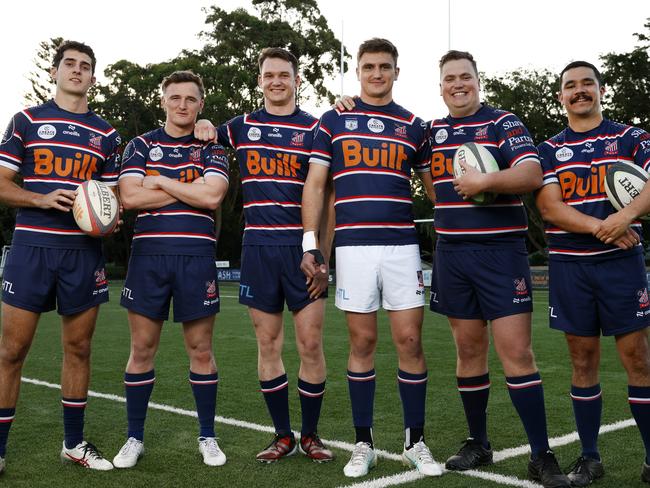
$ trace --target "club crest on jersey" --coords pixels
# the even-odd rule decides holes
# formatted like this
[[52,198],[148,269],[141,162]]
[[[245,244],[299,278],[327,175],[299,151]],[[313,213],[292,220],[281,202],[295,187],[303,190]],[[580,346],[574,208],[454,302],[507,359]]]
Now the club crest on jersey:
[[192,162],[199,162],[201,157],[201,148],[194,148],[190,150],[189,156],[189,160]]
[[256,141],[260,139],[261,137],[261,130],[256,127],[252,127],[248,130],[247,135],[248,139],[252,141]]
[[303,146],[304,144],[304,139],[305,133],[303,132],[293,132],[291,137],[291,141],[290,144],[294,146]]
[[384,124],[381,120],[373,118],[372,118],[367,121],[367,126],[370,131],[374,133],[379,133],[383,132],[385,128]]
[[572,158],[574,153],[573,152],[570,148],[566,147],[561,147],[563,148],[560,148],[556,151],[555,156],[558,161],[563,162],[567,161]]
[[394,131],[395,135],[401,137],[407,137],[407,129],[405,125],[401,125],[401,126],[396,124]]
[[436,132],[435,137],[435,141],[437,144],[441,144],[447,140],[448,136],[448,132],[446,129],[442,128]]
[[515,291],[515,295],[527,295],[528,291],[526,282],[525,278],[521,277],[522,278],[517,278],[513,280]]
[[149,158],[153,161],[158,161],[163,158],[164,155],[162,149],[158,146],[157,146],[150,149],[149,154]]
[[613,155],[617,155],[618,151],[618,142],[619,141],[615,140],[614,141],[610,141],[605,143],[604,152],[604,154],[609,156]]
[[475,141],[486,140],[488,135],[487,132],[488,132],[488,128],[489,127],[486,126],[476,129],[475,134],[475,138],[474,136]]
[[102,136],[100,135],[95,134],[91,132],[89,135],[89,145],[95,149],[100,150],[101,150],[102,138]]
[[102,286],[107,284],[106,274],[104,268],[101,268],[101,269],[94,272],[96,286]]
[[45,124],[41,126],[40,126],[37,132],[38,136],[42,139],[49,139],[53,138],[56,134],[57,133],[56,129],[53,125],[49,124]]
[[345,119],[345,128],[350,131],[355,130],[358,128],[358,119],[354,118],[356,119]]

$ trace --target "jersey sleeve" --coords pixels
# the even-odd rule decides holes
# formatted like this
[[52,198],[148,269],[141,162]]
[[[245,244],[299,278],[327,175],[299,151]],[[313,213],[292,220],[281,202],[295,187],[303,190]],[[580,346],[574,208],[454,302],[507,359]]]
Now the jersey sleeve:
[[309,163],[319,164],[328,167],[330,167],[332,159],[332,133],[334,118],[336,116],[336,112],[331,110],[323,114],[316,128],[310,156]]
[[119,150],[119,146],[122,140],[116,130],[109,137],[108,157],[106,159],[101,177],[101,180],[109,186],[115,186],[117,185],[120,172],[120,166],[121,156]]
[[559,184],[559,180],[553,162],[554,161],[553,148],[549,141],[546,141],[538,146],[539,157],[543,173],[543,186],[553,183]]
[[431,162],[430,157],[431,157],[430,134],[429,123],[424,122],[424,121],[418,117],[414,123],[418,125],[419,128],[418,132],[417,149],[413,166],[413,170],[418,173],[422,173],[430,171]]
[[495,122],[495,127],[498,140],[498,146],[501,153],[509,167],[514,167],[525,160],[534,160],[539,162],[538,152],[533,140],[523,122],[516,116],[510,113],[507,113]]
[[25,149],[24,144],[24,139],[26,136],[28,125],[26,118],[22,113],[17,113],[10,121],[4,133],[0,142],[0,166],[10,169],[16,172],[20,172],[24,156]]
[[146,165],[148,149],[148,145],[144,139],[140,136],[139,136],[129,142],[123,152],[121,168],[119,175],[119,179],[130,176],[142,178],[146,177]]
[[203,148],[203,158],[204,166],[203,177],[218,177],[222,178],[227,182],[229,182],[229,178],[228,174],[229,170],[229,161],[225,151],[224,147],[219,144],[211,143]]
[[238,116],[221,125],[217,129],[217,139],[219,144],[225,147],[236,149],[237,145],[237,135],[243,119],[243,116]]
[[646,171],[650,171],[650,134],[643,129],[635,128],[631,133],[631,138],[632,144],[631,155],[635,163],[640,166]]

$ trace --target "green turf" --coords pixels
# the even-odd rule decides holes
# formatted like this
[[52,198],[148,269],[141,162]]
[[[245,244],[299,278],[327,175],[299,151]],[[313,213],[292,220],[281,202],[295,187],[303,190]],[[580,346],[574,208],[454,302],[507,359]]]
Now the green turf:
[[[216,424],[221,446],[228,456],[228,463],[222,468],[208,468],[201,463],[196,445],[197,419],[150,409],[146,429],[146,455],[135,469],[98,473],[59,463],[58,456],[62,438],[60,397],[58,390],[23,383],[16,418],[9,438],[6,473],[0,477],[0,486],[70,486],[90,483],[96,486],[185,486],[196,483],[224,486],[313,486],[331,487],[350,484],[341,471],[350,454],[337,449],[335,462],[319,466],[298,455],[272,466],[255,463],[254,454],[269,442],[270,434]],[[214,347],[219,367],[218,415],[266,425],[271,425],[256,377],[256,343],[246,310],[236,302],[237,286],[222,283],[222,313],[218,316]],[[454,453],[467,432],[455,381],[455,349],[445,318],[426,312],[424,338],[429,371],[426,435],[435,458],[441,462]],[[536,292],[533,344],[544,382],[550,436],[559,436],[575,430],[569,395],[570,369],[563,335],[546,327],[547,293]],[[325,348],[328,365],[328,383],[319,430],[323,438],[353,442],[346,377],[347,335],[343,314],[335,309],[330,298],[326,316]],[[123,396],[122,374],[129,353],[129,337],[125,311],[118,306],[119,285],[111,286],[112,302],[102,307],[94,342],[91,390]],[[402,452],[402,413],[396,385],[396,361],[385,314],[380,313],[380,340],[377,353],[377,392],[375,406],[375,438],[377,447],[393,452]],[[188,382],[188,365],[178,324],[166,323],[156,363],[156,381],[152,401],[190,410],[195,407]],[[601,445],[607,476],[596,485],[600,487],[642,486],[638,478],[643,457],[642,444],[636,427],[602,435]],[[525,444],[525,435],[507,394],[500,365],[493,351],[490,358],[492,387],[489,411],[489,432],[495,451]],[[86,436],[111,458],[125,440],[126,420],[124,403],[90,397],[87,413]],[[61,357],[59,320],[55,313],[44,315],[22,375],[58,384]],[[604,393],[603,424],[631,417],[627,403],[626,376],[616,357],[613,340],[603,341],[602,382]],[[293,428],[300,428],[299,404],[296,389],[297,356],[292,327],[286,329],[285,364],[289,375]],[[403,486],[494,487],[503,485],[452,473],[439,478],[416,481]],[[500,462],[486,470],[496,473],[526,479],[526,455]],[[404,468],[397,461],[382,459],[368,479],[400,473]],[[557,449],[561,464],[566,466],[580,453],[577,442]]]

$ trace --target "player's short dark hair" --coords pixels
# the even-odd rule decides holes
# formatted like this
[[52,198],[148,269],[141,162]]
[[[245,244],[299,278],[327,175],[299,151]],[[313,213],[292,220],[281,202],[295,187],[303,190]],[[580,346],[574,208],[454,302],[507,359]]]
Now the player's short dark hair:
[[258,64],[260,73],[261,73],[263,64],[266,59],[271,58],[278,58],[291,63],[294,72],[294,76],[298,74],[298,60],[294,54],[287,50],[283,48],[277,47],[267,47],[262,50],[258,58]]
[[363,42],[359,47],[357,54],[357,63],[364,53],[389,53],[393,58],[395,66],[397,65],[398,55],[398,51],[395,45],[387,39],[379,38],[373,38]]
[[473,57],[469,52],[456,50],[450,50],[442,56],[439,61],[439,67],[441,71],[445,63],[450,61],[461,60],[468,60],[471,64],[474,70],[477,77],[478,77],[478,71],[476,62]]
[[594,65],[586,61],[581,60],[577,60],[572,62],[565,66],[561,72],[559,77],[560,91],[562,87],[562,82],[563,76],[568,70],[576,68],[583,67],[589,68],[593,71],[599,86],[603,85],[601,73],[599,71]]
[[192,82],[196,84],[198,88],[200,93],[201,99],[203,99],[205,95],[205,91],[203,82],[201,77],[193,72],[189,70],[184,70],[180,71],[176,71],[172,73],[164,78],[161,84],[161,91],[164,93],[167,87],[172,84],[187,82]]
[[61,44],[57,48],[53,60],[53,67],[58,68],[60,63],[64,57],[65,51],[68,50],[75,50],[89,56],[91,60],[91,70],[94,75],[96,64],[96,58],[94,52],[91,47],[81,42],[75,41],[66,40]]

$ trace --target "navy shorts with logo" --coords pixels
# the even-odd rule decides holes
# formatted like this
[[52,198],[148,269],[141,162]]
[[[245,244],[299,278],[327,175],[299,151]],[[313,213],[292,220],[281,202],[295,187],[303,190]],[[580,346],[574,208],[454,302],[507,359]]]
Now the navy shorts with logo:
[[[242,246],[242,256],[239,303],[269,313],[277,313],[283,311],[285,300],[290,311],[297,311],[314,301],[309,296],[306,283],[306,278],[300,267],[303,253],[301,246]],[[326,299],[327,289],[321,297]]]
[[451,318],[493,320],[498,318],[532,311],[532,291],[528,259],[525,247],[503,248],[492,245],[481,246],[476,244],[464,248],[462,244],[453,244],[453,248],[437,247],[432,275],[430,309]]
[[122,292],[121,305],[134,312],[156,320],[167,320],[169,315],[169,306],[173,296],[173,316],[175,322],[184,322],[199,319],[219,313],[220,303],[217,274],[214,258],[205,256],[165,255],[132,255],[130,261],[126,280]]
[[73,315],[108,301],[109,297],[105,268],[105,261],[101,249],[65,249],[38,247],[22,245],[13,245],[8,254],[3,274],[2,299],[6,304],[37,313],[47,312],[56,309],[60,315]]
[[642,253],[611,259],[584,261],[549,261],[549,315],[550,327],[573,335],[586,336],[614,336],[645,328],[650,325],[650,301],[648,297],[648,284]]

